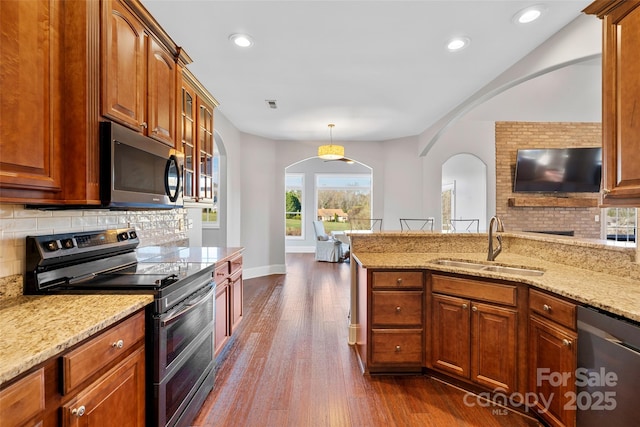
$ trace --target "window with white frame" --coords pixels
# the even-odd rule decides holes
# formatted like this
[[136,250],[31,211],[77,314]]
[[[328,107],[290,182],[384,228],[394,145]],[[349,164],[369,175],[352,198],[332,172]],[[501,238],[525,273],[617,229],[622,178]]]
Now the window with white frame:
[[637,242],[636,238],[637,234],[637,208],[605,208],[606,221],[605,225],[606,229],[605,233],[607,240],[611,240],[625,242]]
[[304,174],[300,173],[287,173],[285,176],[285,236],[288,238],[304,238],[303,216],[304,178]]

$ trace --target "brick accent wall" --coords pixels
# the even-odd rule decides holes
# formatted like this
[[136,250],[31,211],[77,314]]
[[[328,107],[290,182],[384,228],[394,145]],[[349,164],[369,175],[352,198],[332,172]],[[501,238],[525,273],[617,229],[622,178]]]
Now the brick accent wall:
[[[574,231],[576,237],[591,238],[600,238],[601,223],[595,221],[596,214],[601,217],[601,209],[596,207],[583,208],[577,207],[562,208],[558,207],[508,207],[508,199],[517,195],[513,193],[513,182],[517,149],[544,148],[589,147],[601,146],[601,123],[533,122],[495,122],[496,160],[496,214],[503,219],[506,231]],[[589,198],[598,199],[598,193],[566,193],[567,197]],[[532,194],[525,197],[556,197],[552,192],[548,194]],[[517,197],[523,197],[522,193],[518,193]]]

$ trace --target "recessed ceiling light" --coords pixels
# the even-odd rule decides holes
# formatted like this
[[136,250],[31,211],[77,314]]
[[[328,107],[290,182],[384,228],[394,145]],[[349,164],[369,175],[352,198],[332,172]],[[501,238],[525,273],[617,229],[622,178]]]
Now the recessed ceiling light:
[[540,18],[546,9],[543,5],[535,5],[521,10],[513,16],[513,21],[517,23],[524,24],[532,22]]
[[454,51],[458,51],[464,48],[469,45],[470,41],[470,38],[466,37],[458,37],[451,39],[447,44],[447,49],[452,52]]
[[252,39],[249,35],[245,34],[236,33],[229,36],[229,40],[236,45],[240,47],[249,47],[253,44],[253,40]]

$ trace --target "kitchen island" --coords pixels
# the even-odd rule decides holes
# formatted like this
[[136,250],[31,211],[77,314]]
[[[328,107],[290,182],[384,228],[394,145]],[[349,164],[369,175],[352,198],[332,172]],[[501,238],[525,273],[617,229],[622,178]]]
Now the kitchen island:
[[[349,339],[355,350],[364,374],[429,374],[494,400],[509,399],[509,407],[534,411],[552,425],[575,425],[576,411],[570,409],[572,396],[576,395],[575,381],[579,332],[576,314],[578,306],[592,307],[637,325],[640,320],[640,270],[635,258],[636,248],[623,248],[596,241],[584,241],[563,237],[502,233],[502,253],[493,261],[487,261],[487,234],[403,233],[386,232],[350,236],[352,254],[351,321]],[[562,374],[566,381],[552,385],[539,377],[540,372]],[[524,396],[537,398],[527,402]]]

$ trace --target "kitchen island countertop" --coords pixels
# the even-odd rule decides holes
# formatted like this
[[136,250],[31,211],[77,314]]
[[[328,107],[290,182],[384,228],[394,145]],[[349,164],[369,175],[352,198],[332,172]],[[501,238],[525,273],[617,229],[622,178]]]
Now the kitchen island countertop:
[[[425,269],[524,283],[537,288],[570,298],[580,303],[588,305],[640,322],[640,283],[634,279],[570,266],[516,254],[502,253],[494,262],[486,261],[487,253],[451,253],[441,252],[435,253],[353,252],[354,259],[366,268],[389,269]],[[433,262],[440,259],[446,259],[477,262],[489,265],[502,265],[544,270],[544,274],[540,276],[530,276],[471,269],[441,265]]]

